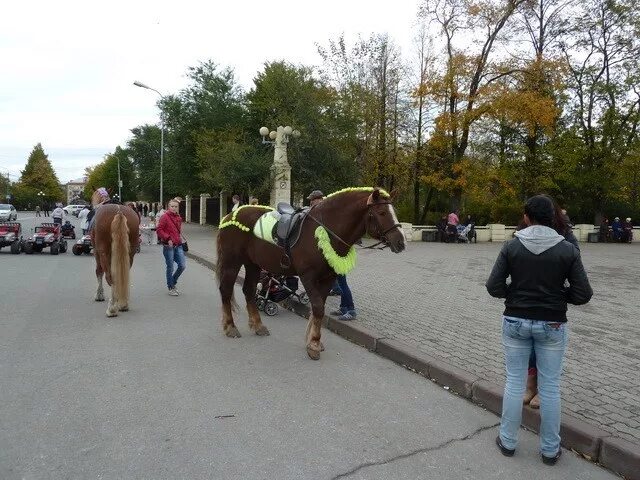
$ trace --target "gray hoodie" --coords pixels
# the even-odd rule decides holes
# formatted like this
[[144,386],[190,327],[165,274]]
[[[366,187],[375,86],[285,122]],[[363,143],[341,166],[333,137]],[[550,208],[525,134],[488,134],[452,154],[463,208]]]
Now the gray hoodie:
[[539,255],[559,243],[565,239],[562,235],[560,235],[553,229],[549,227],[541,225],[532,225],[522,230],[515,232],[515,235],[520,241],[525,248],[535,255]]

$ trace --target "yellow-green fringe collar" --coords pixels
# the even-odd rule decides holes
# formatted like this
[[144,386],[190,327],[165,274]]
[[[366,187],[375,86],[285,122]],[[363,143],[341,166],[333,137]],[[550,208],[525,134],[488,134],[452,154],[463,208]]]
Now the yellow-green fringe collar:
[[339,275],[344,275],[350,272],[355,267],[356,261],[356,249],[352,246],[344,257],[339,256],[331,245],[329,235],[325,228],[321,226],[318,226],[315,231],[315,238],[317,239],[318,247],[331,268]]
[[[325,198],[328,198],[341,193],[354,191],[373,192],[375,188],[371,187],[348,187],[332,193]],[[380,188],[379,190],[381,195],[386,198],[390,198],[390,194],[385,190]]]
[[[221,229],[230,226],[235,226],[241,230],[247,232],[248,232],[252,229],[237,221],[236,219],[238,212],[244,208],[262,208],[270,211],[275,209],[269,206],[259,205],[244,205],[229,214],[225,215],[221,220],[219,225],[219,229]],[[229,220],[229,215],[232,217]]]

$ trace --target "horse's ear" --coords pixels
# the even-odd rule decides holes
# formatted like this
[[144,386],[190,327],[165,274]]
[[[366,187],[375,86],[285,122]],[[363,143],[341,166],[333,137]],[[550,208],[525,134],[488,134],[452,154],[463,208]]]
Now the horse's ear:
[[374,188],[373,192],[371,194],[368,198],[367,202],[367,206],[378,202],[380,198],[380,193],[379,188]]

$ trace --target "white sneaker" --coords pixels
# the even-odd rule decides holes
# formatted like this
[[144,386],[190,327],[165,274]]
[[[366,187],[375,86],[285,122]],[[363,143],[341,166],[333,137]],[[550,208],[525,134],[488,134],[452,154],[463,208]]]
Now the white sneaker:
[[168,294],[171,296],[179,296],[179,292],[174,288],[170,289],[169,288]]

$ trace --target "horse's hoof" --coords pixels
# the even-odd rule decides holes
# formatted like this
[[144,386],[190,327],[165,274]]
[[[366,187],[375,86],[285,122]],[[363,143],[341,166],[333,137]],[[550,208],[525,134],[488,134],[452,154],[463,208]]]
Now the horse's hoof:
[[96,295],[95,300],[97,302],[101,302],[105,301],[105,297],[102,295]]
[[255,330],[256,335],[261,336],[269,336],[270,334],[269,330],[268,329],[265,325],[261,325],[258,329]]
[[319,360],[320,358],[320,351],[317,347],[309,345],[307,347],[307,352],[309,357],[313,360]]
[[115,317],[119,314],[118,313],[117,311],[113,311],[107,310],[106,312],[106,316],[109,317]]
[[234,326],[224,330],[227,337],[234,338],[240,338],[241,336],[240,332],[239,332],[235,326]]
[[129,309],[128,305],[124,305],[126,306],[121,306],[119,307],[119,311],[124,312],[129,311]]
[[319,342],[320,352],[321,350],[321,352],[325,350],[325,348],[322,342]]

